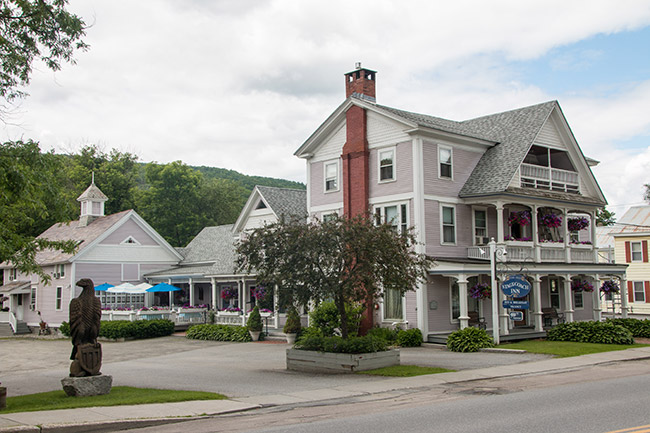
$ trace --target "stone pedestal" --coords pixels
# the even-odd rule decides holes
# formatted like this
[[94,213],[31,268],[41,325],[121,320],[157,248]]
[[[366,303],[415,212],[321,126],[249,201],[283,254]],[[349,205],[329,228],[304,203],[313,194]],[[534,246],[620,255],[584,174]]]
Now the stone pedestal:
[[61,380],[62,385],[64,390],[68,396],[89,396],[109,394],[112,386],[112,376],[108,375],[96,375],[98,376],[76,377],[67,377]]

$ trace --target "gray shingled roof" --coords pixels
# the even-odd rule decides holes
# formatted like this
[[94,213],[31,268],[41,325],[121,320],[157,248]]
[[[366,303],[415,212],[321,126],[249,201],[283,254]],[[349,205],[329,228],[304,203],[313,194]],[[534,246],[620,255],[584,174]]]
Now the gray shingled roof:
[[105,201],[109,198],[93,183],[76,199],[79,201],[94,199],[95,200],[101,200]]
[[261,186],[257,186],[258,191],[264,200],[279,218],[307,218],[306,190]]
[[[56,223],[37,237],[48,239],[54,241],[75,240],[79,243],[77,254],[80,252],[115,224],[128,214],[132,210],[129,210],[97,218],[86,226],[80,227],[78,220],[67,223]],[[49,264],[62,263],[72,258],[75,254],[68,254],[58,251],[49,250],[39,252],[36,256],[37,262],[42,265]]]

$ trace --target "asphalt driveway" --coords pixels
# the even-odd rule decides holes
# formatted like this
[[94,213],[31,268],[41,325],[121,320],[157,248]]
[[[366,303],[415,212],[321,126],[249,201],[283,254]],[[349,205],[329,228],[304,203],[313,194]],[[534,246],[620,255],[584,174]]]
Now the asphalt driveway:
[[[102,342],[103,352],[103,373],[113,375],[113,386],[127,386],[220,392],[230,397],[242,397],[312,390],[344,385],[377,381],[385,378],[362,375],[332,375],[292,372],[285,370],[285,352],[289,345],[275,342],[237,343],[189,340],[181,336],[170,336],[155,339],[120,342]],[[69,340],[10,338],[0,340],[0,382],[9,389],[9,396],[61,389],[60,380],[68,374],[72,346]],[[481,353],[462,354],[449,352],[439,346],[426,345],[422,347],[401,349],[401,363],[440,367],[459,370],[523,363],[548,358],[544,355],[501,353]]]

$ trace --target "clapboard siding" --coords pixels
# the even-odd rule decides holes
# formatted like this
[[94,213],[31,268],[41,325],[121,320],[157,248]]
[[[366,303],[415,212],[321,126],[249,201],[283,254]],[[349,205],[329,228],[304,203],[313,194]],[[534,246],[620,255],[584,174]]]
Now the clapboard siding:
[[339,129],[332,133],[316,151],[311,161],[321,161],[338,157],[342,154],[342,150],[346,140],[346,129],[344,122]]
[[130,219],[99,243],[102,245],[117,245],[121,243],[131,236],[140,244],[149,246],[158,244],[155,240],[140,227],[133,219]]
[[76,279],[88,278],[92,279],[95,285],[99,285],[106,282],[115,285],[122,283],[122,263],[76,263]]
[[401,142],[410,141],[409,135],[404,132],[404,126],[383,116],[373,112],[367,112],[367,139],[369,144],[369,148],[381,147]]
[[429,305],[434,301],[438,305],[435,310],[428,309],[428,318],[429,330],[437,332],[446,332],[458,329],[458,323],[451,323],[451,298],[450,283],[448,278],[439,276],[433,276],[427,285]]
[[443,205],[456,207],[456,245],[441,245],[441,227],[440,202],[435,200],[425,200],[425,218],[426,248],[427,254],[440,257],[467,257],[467,247],[473,244],[472,220],[473,216],[473,212],[471,206],[460,204],[448,204],[443,202]]
[[168,261],[176,263],[179,260],[174,256],[165,248],[157,246],[143,246],[130,244],[124,245],[98,245],[83,256],[83,261],[112,262],[157,262]]
[[405,319],[407,320],[409,329],[414,328],[418,326],[417,319],[417,296],[415,291],[410,291],[405,293],[405,305],[406,303]]
[[539,145],[546,146],[550,146],[556,148],[562,149],[566,149],[566,146],[561,137],[553,120],[549,118],[541,129],[538,135],[535,140],[534,144]]
[[277,218],[269,208],[264,209],[256,210],[251,212],[245,222],[244,226],[244,230],[250,230],[265,226],[265,225],[270,224],[277,222]]
[[372,149],[369,153],[369,192],[370,198],[393,195],[402,193],[413,192],[413,168],[412,143],[409,141],[395,145],[395,152],[394,168],[395,172],[395,180],[393,181],[379,183],[379,163],[378,159],[379,152],[386,148]]
[[[423,141],[423,148],[424,194],[430,195],[456,197],[481,157],[482,153],[469,150],[445,143],[437,142]],[[438,151],[439,145],[452,149],[452,179],[439,178],[438,157]]]

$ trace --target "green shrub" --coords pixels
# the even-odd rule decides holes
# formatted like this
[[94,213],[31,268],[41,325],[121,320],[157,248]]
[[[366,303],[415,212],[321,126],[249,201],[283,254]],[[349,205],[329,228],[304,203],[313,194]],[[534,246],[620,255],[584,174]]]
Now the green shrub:
[[371,353],[388,350],[388,345],[387,341],[375,336],[351,337],[345,339],[337,336],[327,337],[311,333],[302,336],[296,343],[295,349],[335,353],[348,353],[352,354],[365,353]]
[[447,348],[452,351],[457,352],[476,352],[483,348],[488,348],[494,346],[492,339],[485,330],[473,327],[468,327],[451,333],[447,340]]
[[423,337],[421,331],[417,328],[406,330],[399,330],[397,334],[396,342],[399,346],[404,347],[418,347],[422,345]]
[[390,344],[394,344],[396,342],[399,329],[394,329],[386,327],[373,327],[368,331],[367,335],[375,337],[380,338],[386,341]]
[[650,320],[646,319],[642,320],[631,318],[621,319],[623,318],[618,318],[614,319],[607,319],[605,323],[611,323],[622,326],[629,330],[632,333],[633,337],[640,338],[650,338]]
[[[321,302],[313,311],[309,313],[311,325],[320,329],[325,336],[332,336],[336,335],[337,331],[341,326],[339,312],[334,302]],[[346,304],[345,306],[348,322],[348,332],[349,336],[357,336],[363,313],[363,306]]]
[[215,320],[216,314],[214,310],[210,310],[208,314],[208,323],[210,324],[214,324],[215,322]]
[[300,317],[295,307],[291,307],[288,312],[287,317],[285,324],[282,331],[286,334],[296,334],[300,332],[302,326],[301,324]]
[[254,332],[258,332],[262,331],[263,327],[261,316],[258,306],[255,306],[250,314],[248,318],[246,327],[250,331]]
[[189,328],[186,334],[187,339],[219,341],[248,342],[252,340],[247,328],[243,326],[208,324],[202,324],[200,325],[195,325]]
[[633,344],[634,340],[631,332],[622,326],[609,322],[603,322],[588,321],[584,322],[575,322],[559,324],[553,328],[547,331],[547,339],[551,341],[564,341],[594,343],[609,344]]
[[64,336],[69,337],[70,337],[70,326],[68,322],[64,321],[61,323],[61,327],[60,325],[59,330]]

